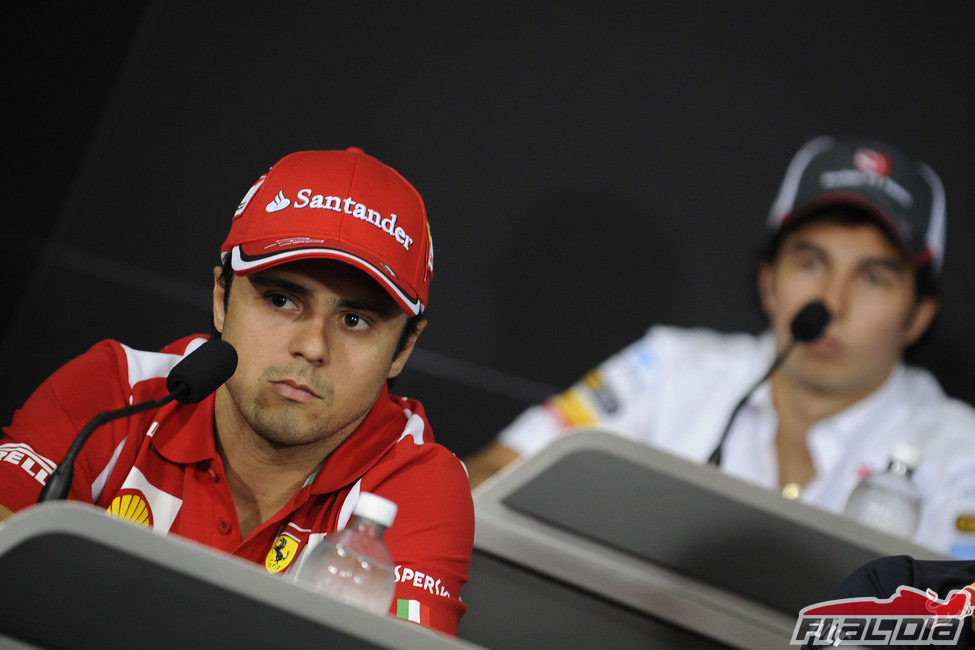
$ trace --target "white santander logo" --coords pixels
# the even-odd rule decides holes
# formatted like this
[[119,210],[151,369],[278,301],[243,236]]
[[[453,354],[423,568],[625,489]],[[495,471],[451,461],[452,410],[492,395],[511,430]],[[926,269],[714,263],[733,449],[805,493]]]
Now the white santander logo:
[[266,212],[270,213],[282,210],[288,207],[292,203],[283,195],[283,191],[280,191],[275,197],[266,207]]

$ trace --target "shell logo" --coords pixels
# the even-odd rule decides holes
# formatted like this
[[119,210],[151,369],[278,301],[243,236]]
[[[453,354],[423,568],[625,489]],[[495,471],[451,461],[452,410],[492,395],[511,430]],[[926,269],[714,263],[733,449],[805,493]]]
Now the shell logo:
[[292,536],[285,533],[280,535],[275,541],[268,553],[265,560],[265,566],[268,572],[272,574],[279,573],[288,567],[294,558],[299,544],[297,539]]
[[143,527],[148,528],[152,526],[153,520],[151,509],[141,492],[134,490],[122,490],[113,500],[106,512],[111,515]]

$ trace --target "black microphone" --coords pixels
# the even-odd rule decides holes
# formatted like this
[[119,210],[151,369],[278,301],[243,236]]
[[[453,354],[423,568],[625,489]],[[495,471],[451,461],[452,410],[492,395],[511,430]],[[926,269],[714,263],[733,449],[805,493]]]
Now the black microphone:
[[173,367],[167,376],[166,385],[174,399],[184,404],[192,404],[203,400],[233,375],[237,364],[237,353],[231,344],[221,339],[211,339],[189,354]]
[[174,399],[184,404],[200,402],[233,375],[237,364],[237,354],[231,344],[217,338],[207,341],[176,364],[167,376],[166,384],[169,394],[160,399],[140,402],[121,409],[99,413],[81,430],[62,461],[48,478],[38,500],[40,502],[65,499],[70,489],[73,476],[73,465],[83,445],[97,427],[116,419],[163,406]]
[[708,464],[719,466],[721,461],[723,444],[738,413],[755,390],[770,377],[773,372],[781,366],[790,352],[798,342],[809,342],[814,340],[822,334],[831,319],[831,315],[825,304],[820,301],[814,301],[805,305],[796,315],[790,324],[791,339],[776,356],[766,373],[753,385],[748,390],[736,405],[728,419],[717,445],[707,460]]

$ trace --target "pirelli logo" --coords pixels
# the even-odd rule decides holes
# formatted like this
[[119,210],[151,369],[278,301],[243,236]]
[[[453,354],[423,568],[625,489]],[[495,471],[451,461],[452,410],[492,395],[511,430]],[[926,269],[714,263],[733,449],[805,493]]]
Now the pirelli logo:
[[35,452],[29,445],[22,443],[0,444],[0,462],[14,465],[19,467],[43,486],[46,482],[47,477],[57,468],[55,463]]

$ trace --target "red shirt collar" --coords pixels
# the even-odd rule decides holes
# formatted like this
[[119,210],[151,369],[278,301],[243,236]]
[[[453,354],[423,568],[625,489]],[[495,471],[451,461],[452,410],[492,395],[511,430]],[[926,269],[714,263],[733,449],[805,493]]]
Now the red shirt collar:
[[184,405],[173,401],[158,411],[156,421],[161,423],[153,438],[153,446],[163,457],[172,462],[182,464],[191,464],[216,458],[216,452],[214,434],[214,402],[215,398],[212,394],[200,402],[192,405]]
[[[361,424],[343,443],[330,454],[313,480],[310,491],[314,493],[329,493],[355,482],[369,469],[376,464],[403,433],[408,417],[403,409],[409,409],[422,417],[422,408],[414,400],[404,400],[390,394],[385,384],[377,399]],[[214,394],[197,404],[185,405],[174,402],[163,407],[157,414],[156,420],[161,423],[153,438],[153,447],[170,462],[189,464],[216,459],[213,418],[214,408]]]
[[389,394],[388,388],[384,385],[377,399],[361,424],[345,441],[330,454],[313,480],[310,492],[315,493],[329,493],[355,482],[381,459],[388,449],[394,445],[403,433],[408,417],[404,409],[416,404]]

